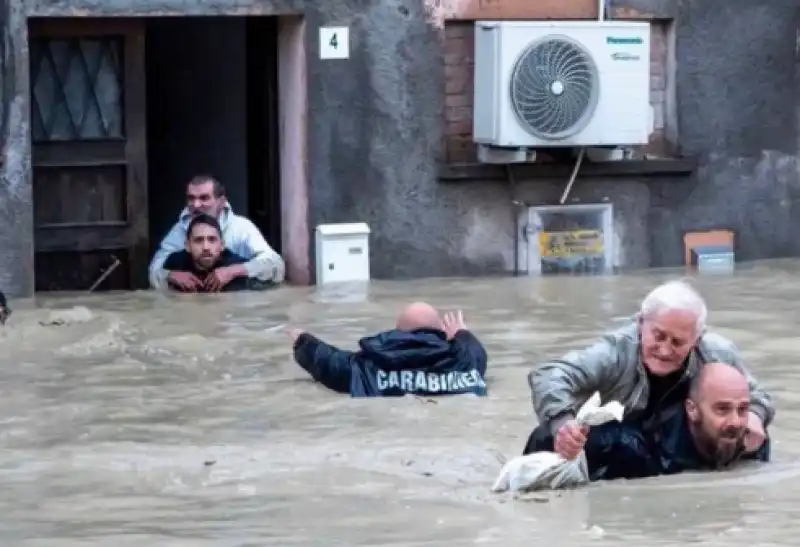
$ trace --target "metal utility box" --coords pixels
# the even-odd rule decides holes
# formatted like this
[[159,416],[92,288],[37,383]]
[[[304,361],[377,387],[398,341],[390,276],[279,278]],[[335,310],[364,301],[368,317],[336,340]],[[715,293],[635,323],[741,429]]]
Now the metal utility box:
[[344,223],[342,224],[326,224],[317,226],[315,236],[316,260],[316,279],[317,285],[339,282],[366,281],[370,279],[369,237],[370,229],[366,223]]
[[521,211],[518,228],[517,272],[529,275],[563,274],[574,275],[601,275],[614,273],[616,254],[615,250],[616,236],[614,229],[612,203],[594,204],[585,204],[529,207]]
[[691,249],[691,264],[700,274],[709,273],[732,273],[735,268],[735,253],[732,247],[726,246],[703,246]]

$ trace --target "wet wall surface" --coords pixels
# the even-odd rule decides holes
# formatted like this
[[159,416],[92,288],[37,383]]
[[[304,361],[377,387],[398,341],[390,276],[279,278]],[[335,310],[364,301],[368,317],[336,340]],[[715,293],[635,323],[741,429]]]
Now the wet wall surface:
[[[691,177],[579,179],[572,196],[582,202],[607,199],[615,204],[617,228],[621,237],[623,267],[678,265],[683,259],[682,236],[685,231],[724,227],[736,231],[739,260],[800,254],[800,247],[791,235],[800,220],[798,164],[797,114],[800,103],[796,75],[796,33],[799,9],[790,1],[772,1],[756,5],[742,0],[679,3],[641,0],[613,5],[658,17],[676,18],[676,84],[678,141],[681,154],[696,158],[699,170]],[[312,123],[311,138],[312,221],[366,220],[373,228],[373,272],[379,277],[509,272],[513,267],[513,241],[516,214],[507,185],[501,182],[475,182],[447,185],[436,182],[436,162],[441,153],[440,144],[443,88],[439,34],[424,20],[425,12],[399,2],[388,2],[364,12],[354,52],[353,79],[339,87],[334,63],[318,63],[316,73],[323,85],[312,89],[312,120],[330,120]],[[555,204],[567,181],[518,181],[514,197],[530,204]]]
[[[9,294],[29,293],[32,288],[31,199],[29,170],[25,33],[24,14],[75,15],[275,14],[304,12],[307,22],[309,110],[308,127],[309,224],[312,228],[319,223],[365,221],[372,227],[372,273],[378,278],[510,272],[514,264],[514,230],[516,214],[505,182],[475,182],[445,185],[437,181],[437,163],[441,156],[442,116],[444,92],[441,34],[421,1],[388,0],[367,5],[353,0],[245,2],[115,0],[101,3],[95,1],[35,0],[25,3],[4,0],[5,30],[10,38],[3,60],[5,162],[0,197],[0,281]],[[773,0],[756,4],[740,0],[719,0],[681,3],[677,14],[675,2],[632,0],[613,5],[660,17],[677,16],[677,119],[681,152],[696,157],[700,167],[692,177],[649,179],[633,177],[578,180],[572,197],[586,201],[607,198],[616,204],[616,220],[622,239],[623,265],[630,267],[673,265],[682,260],[681,235],[686,230],[723,227],[738,231],[738,258],[743,259],[799,254],[800,246],[791,235],[800,222],[797,131],[798,95],[796,60],[797,7],[790,0]],[[351,59],[332,61],[318,59],[318,26],[342,25],[351,27]],[[517,196],[531,203],[555,203],[566,181],[522,181],[518,181]]]
[[737,230],[739,258],[746,259],[796,255],[800,252],[800,245],[794,236],[800,227],[800,179],[798,175],[798,108],[797,33],[800,11],[796,2],[777,0],[760,3],[733,0],[725,2],[682,2],[676,31],[677,87],[680,142],[683,153],[699,157],[700,167],[690,184],[662,184],[651,188],[650,233],[654,265],[674,264],[681,253],[679,235],[684,230],[722,227]]

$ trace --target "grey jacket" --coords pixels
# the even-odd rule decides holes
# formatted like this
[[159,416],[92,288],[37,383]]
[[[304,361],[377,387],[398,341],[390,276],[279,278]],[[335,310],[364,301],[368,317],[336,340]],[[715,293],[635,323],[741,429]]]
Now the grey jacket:
[[[640,344],[638,323],[633,323],[603,336],[600,341],[581,351],[571,351],[561,358],[546,363],[529,373],[528,379],[532,394],[534,410],[541,424],[547,424],[553,432],[566,420],[572,418],[583,403],[595,392],[599,391],[603,402],[616,400],[623,404],[627,415],[635,414],[644,411],[648,403],[649,387],[646,372],[640,358]],[[745,367],[737,349],[733,343],[722,336],[712,333],[706,333],[689,356],[686,377],[691,378],[704,363],[715,361],[725,362],[741,370],[747,378],[751,391],[751,410],[761,418],[765,428],[773,420],[775,411],[770,396]]]

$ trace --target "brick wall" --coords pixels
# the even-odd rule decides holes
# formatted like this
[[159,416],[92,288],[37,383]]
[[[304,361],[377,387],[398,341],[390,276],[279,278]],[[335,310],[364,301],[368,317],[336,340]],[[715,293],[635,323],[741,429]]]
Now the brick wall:
[[[444,147],[447,162],[453,163],[472,162],[476,159],[475,146],[472,142],[473,75],[474,69],[474,38],[473,23],[469,21],[451,21],[446,23],[444,32],[445,94],[445,124]],[[666,22],[655,20],[652,24],[651,39],[651,102],[654,118],[654,130],[650,138],[650,144],[644,147],[646,152],[666,154],[667,148],[664,129],[665,123],[665,103],[667,84],[667,41],[668,26]]]

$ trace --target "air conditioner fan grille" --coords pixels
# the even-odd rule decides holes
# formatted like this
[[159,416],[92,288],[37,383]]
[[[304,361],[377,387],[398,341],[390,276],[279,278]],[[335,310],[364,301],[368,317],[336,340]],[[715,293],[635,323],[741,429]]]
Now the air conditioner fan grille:
[[533,135],[544,140],[559,140],[569,138],[583,129],[589,121],[597,105],[599,77],[596,65],[588,51],[577,42],[566,36],[547,36],[531,44],[519,57],[512,72],[510,88],[512,107],[522,126]]

